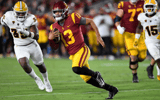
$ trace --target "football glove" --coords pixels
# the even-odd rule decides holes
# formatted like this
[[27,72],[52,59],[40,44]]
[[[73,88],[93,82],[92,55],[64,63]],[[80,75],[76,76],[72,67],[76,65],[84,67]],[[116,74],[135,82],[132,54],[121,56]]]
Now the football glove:
[[136,37],[133,45],[136,47],[138,46],[138,39]]
[[120,34],[123,34],[125,30],[125,28],[120,26],[119,24],[117,27],[117,28]]
[[15,29],[18,31],[16,32],[24,34],[25,36],[29,36],[30,32],[25,30],[23,27],[19,27]]

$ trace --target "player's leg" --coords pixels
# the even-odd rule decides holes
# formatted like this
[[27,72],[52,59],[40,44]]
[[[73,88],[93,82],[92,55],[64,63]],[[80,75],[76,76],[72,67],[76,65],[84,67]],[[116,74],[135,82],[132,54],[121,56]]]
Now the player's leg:
[[28,51],[28,47],[26,46],[14,46],[16,56],[18,61],[26,73],[34,79],[38,86],[40,90],[43,90],[44,88],[44,86],[41,80],[36,74],[29,64],[29,59],[30,55]]
[[[114,95],[117,94],[118,90],[117,88],[104,82],[103,78],[102,78],[100,73],[99,72],[95,72],[97,73],[97,76],[96,77],[92,76],[84,75],[80,75],[81,78],[87,83],[99,88],[105,89],[105,90],[109,91],[109,97],[105,99],[113,99]],[[84,65],[87,66],[88,70],[89,68],[89,64],[88,63]],[[100,81],[102,81],[103,85],[99,82]]]
[[[156,62],[158,66],[157,69],[157,78],[159,81],[160,79],[159,80],[160,77],[159,78],[160,71],[158,67],[160,67],[160,50],[159,49],[160,45],[159,44],[151,43],[146,43],[148,50],[150,54],[153,58],[152,57],[151,63],[153,66]],[[152,73],[153,75],[153,70]]]
[[160,82],[160,58],[156,60],[157,64],[156,69],[157,67],[157,78]]
[[39,45],[37,44],[39,43],[35,43],[35,45],[33,45],[31,52],[30,50],[31,54],[31,58],[34,64],[36,65],[40,72],[43,78],[44,83],[46,91],[48,92],[52,92],[52,90],[53,90],[49,80],[48,77],[48,73],[45,65],[43,59],[43,55]]
[[[95,72],[90,69],[89,66],[88,61],[90,54],[89,48],[85,46],[86,47],[81,48],[76,54],[70,56],[70,58],[72,61],[72,68],[74,72],[75,73],[79,75],[80,75],[81,78],[87,83],[99,88],[102,88],[107,90],[110,91],[110,95],[109,98],[113,98],[113,97],[118,91],[118,89],[117,88],[110,85],[104,82],[103,78],[102,78],[100,73],[99,72]],[[81,57],[79,56],[80,54],[81,56]],[[79,58],[81,59],[78,59]]]
[[[88,47],[86,46],[85,46],[83,47],[75,54],[70,56],[70,58],[72,61],[72,68],[73,72],[79,75],[85,75],[92,76],[96,78],[96,77],[101,78],[99,77],[97,76],[100,76],[98,73],[91,70],[86,66],[84,66],[86,62],[87,63],[90,56],[90,51]],[[99,84],[103,84],[103,81],[102,83],[100,79],[100,81],[101,83]]]
[[138,63],[138,59],[137,56],[130,55],[130,68],[132,71],[133,77],[133,81],[131,82],[135,83],[139,82],[137,74]]
[[157,66],[156,65],[157,71],[157,78],[160,82],[160,68]]
[[137,48],[133,46],[134,41],[135,37],[134,33],[125,32],[124,35],[126,45],[126,49],[128,50],[126,50],[128,54],[130,57],[129,67],[132,71],[133,77],[133,81],[131,82],[135,83],[139,82],[137,74],[138,62],[138,57],[137,59],[138,52]]
[[154,79],[153,70],[155,63],[155,61],[152,57],[150,64],[147,68],[147,70],[146,68],[148,76],[150,79]]

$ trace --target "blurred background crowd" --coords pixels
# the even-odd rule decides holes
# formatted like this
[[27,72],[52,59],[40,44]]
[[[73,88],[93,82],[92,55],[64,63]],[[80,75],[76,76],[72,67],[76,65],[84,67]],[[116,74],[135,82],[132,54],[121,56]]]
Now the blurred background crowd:
[[[69,8],[69,13],[75,12],[79,13],[82,17],[92,18],[97,26],[100,32],[100,34],[104,41],[106,45],[106,48],[102,48],[102,46],[98,44],[97,45],[95,32],[93,30],[90,25],[82,25],[81,27],[83,34],[85,42],[89,47],[91,51],[91,55],[90,60],[97,58],[98,59],[106,59],[113,60],[118,58],[122,59],[126,57],[125,45],[123,39],[123,35],[119,34],[119,33],[114,25],[114,23],[113,19],[115,18],[117,9],[117,4],[121,1],[129,1],[127,0],[62,0],[64,1],[68,4]],[[27,5],[30,13],[35,15],[38,21],[39,37],[38,43],[39,43],[45,58],[65,58],[69,56],[66,51],[63,45],[64,44],[61,44],[59,49],[55,51],[49,45],[48,40],[49,26],[55,22],[55,20],[52,15],[52,10],[53,4],[60,0],[21,0],[24,1]],[[2,25],[0,25],[0,58],[7,57],[15,57],[14,52],[13,45],[13,39],[7,27],[2,27]],[[14,5],[18,0],[0,0],[0,17],[2,17],[5,12],[14,9],[12,9]],[[156,0],[159,2],[160,4],[160,1]]]

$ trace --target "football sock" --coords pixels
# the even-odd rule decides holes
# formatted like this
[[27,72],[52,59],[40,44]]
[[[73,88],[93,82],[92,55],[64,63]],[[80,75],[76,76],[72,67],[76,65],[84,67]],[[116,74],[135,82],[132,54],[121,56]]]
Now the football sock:
[[102,87],[100,87],[98,82],[97,81],[94,77],[91,77],[90,80],[87,81],[86,83],[87,83],[99,88],[102,88],[108,91],[112,91],[112,86],[108,84],[104,83],[106,84]]
[[27,74],[30,75],[32,78],[36,79],[38,77],[32,68],[32,71],[29,73]]
[[153,67],[155,66],[150,64],[150,67],[154,68]]
[[132,72],[133,76],[137,76],[137,73],[133,73]]
[[160,75],[160,70],[158,66],[156,66],[157,70],[157,75]]
[[45,73],[41,73],[43,77],[44,81],[48,81],[48,75],[47,70]]
[[84,66],[82,67],[73,67],[72,70],[77,74],[87,75],[92,76],[98,76],[95,74],[98,74]]

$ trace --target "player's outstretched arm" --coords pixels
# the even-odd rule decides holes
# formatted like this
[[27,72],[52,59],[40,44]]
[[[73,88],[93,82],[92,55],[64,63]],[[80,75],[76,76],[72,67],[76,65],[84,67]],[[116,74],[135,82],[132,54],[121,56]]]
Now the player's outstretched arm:
[[93,28],[96,33],[97,39],[98,44],[99,43],[104,47],[105,47],[105,43],[104,42],[100,36],[98,29],[96,25],[92,19],[88,18],[86,18],[86,24],[90,24],[92,28]]
[[124,13],[122,9],[118,9],[117,14],[116,12],[116,16],[114,20],[115,25],[117,28],[120,34],[123,34],[125,30],[125,28],[120,26],[120,21],[122,17],[124,14]]

